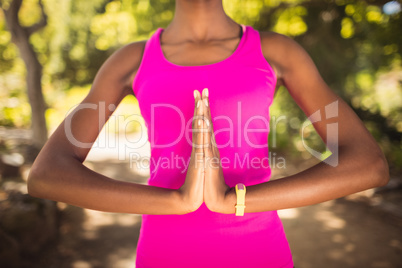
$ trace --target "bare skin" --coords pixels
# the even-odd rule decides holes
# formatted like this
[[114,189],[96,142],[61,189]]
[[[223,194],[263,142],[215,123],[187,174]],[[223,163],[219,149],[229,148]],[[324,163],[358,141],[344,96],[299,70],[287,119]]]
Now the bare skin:
[[[286,86],[292,97],[308,117],[319,109],[324,114],[325,106],[338,100],[338,117],[313,123],[313,127],[330,148],[335,141],[327,140],[326,124],[338,122],[339,164],[335,167],[321,163],[300,173],[281,179],[247,187],[245,213],[273,210],[310,205],[337,198],[370,188],[382,186],[388,182],[389,178],[387,161],[374,139],[350,107],[333,92],[322,79],[312,60],[302,48],[290,38],[271,32],[260,32],[263,56],[273,68],[280,83]],[[208,156],[219,159],[219,150],[213,148],[213,121],[210,117],[210,107],[203,102],[197,109],[197,102],[201,98],[208,102],[208,95],[195,96],[195,109],[194,114],[204,116],[201,128],[209,128],[210,132],[197,136],[193,136],[193,140],[202,141],[203,150],[194,147],[185,183],[180,189],[168,189],[126,182],[117,181],[99,174],[87,168],[82,164],[90,149],[72,145],[66,135],[64,121],[58,128],[44,147],[32,167],[28,182],[28,192],[33,196],[64,202],[78,206],[102,211],[143,214],[184,214],[196,210],[204,201],[210,210],[222,213],[235,213],[234,206],[236,202],[234,191],[225,184],[222,172],[210,165],[205,165],[205,173],[196,168],[195,155],[202,150],[204,165]],[[175,17],[162,34],[161,41],[165,57],[171,62],[180,65],[202,65],[218,62],[230,56],[236,48],[239,41],[240,26],[225,14],[220,0],[211,1],[205,0],[193,1],[177,0]],[[80,105],[104,102],[106,108],[111,104],[117,106],[125,96],[132,93],[132,83],[140,64],[145,43],[142,41],[129,44],[116,51],[102,66],[95,77],[91,90]],[[71,120],[72,133],[77,140],[90,144],[94,142],[100,130],[97,121],[101,127],[112,112],[105,108],[102,114],[98,108],[77,110]],[[197,130],[198,124],[193,124],[193,128]],[[210,126],[206,126],[206,120],[210,121]]]

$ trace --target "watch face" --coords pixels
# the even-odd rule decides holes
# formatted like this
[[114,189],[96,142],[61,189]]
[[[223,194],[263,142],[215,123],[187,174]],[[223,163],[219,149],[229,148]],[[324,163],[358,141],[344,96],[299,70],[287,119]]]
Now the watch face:
[[238,189],[240,190],[244,190],[245,189],[245,185],[241,183],[237,184]]

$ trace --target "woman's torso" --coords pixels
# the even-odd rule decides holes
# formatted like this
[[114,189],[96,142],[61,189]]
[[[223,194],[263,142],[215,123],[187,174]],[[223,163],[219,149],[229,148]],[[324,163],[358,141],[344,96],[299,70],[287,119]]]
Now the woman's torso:
[[[141,64],[133,82],[133,91],[138,100],[141,112],[146,124],[151,148],[150,171],[149,185],[173,189],[177,189],[184,183],[186,171],[191,152],[191,125],[194,109],[193,90],[209,89],[210,106],[216,141],[219,149],[224,177],[227,185],[231,187],[240,182],[248,186],[268,181],[271,174],[268,143],[269,125],[269,108],[272,103],[277,80],[274,71],[264,58],[261,48],[259,32],[249,26],[241,25],[243,34],[236,49],[228,58],[216,63],[198,66],[181,66],[168,61],[165,57],[160,44],[160,38],[163,28],[158,28],[146,43]],[[283,227],[276,211],[270,211],[258,213],[247,213],[242,217],[212,212],[203,204],[197,211],[183,215],[144,215],[137,250],[137,267],[293,267],[292,257]]]

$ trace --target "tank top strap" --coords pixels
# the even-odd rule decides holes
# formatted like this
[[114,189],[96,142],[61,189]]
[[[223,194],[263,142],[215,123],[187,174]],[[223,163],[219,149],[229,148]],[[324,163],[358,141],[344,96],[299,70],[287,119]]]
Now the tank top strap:
[[158,71],[157,69],[161,67],[163,62],[162,62],[160,57],[158,53],[159,39],[160,32],[164,29],[159,27],[150,36],[145,45],[141,62],[138,69],[133,82],[132,88],[134,92],[135,96],[137,96],[138,88],[141,82],[143,75],[148,76],[154,72]]
[[277,81],[276,75],[273,69],[264,56],[262,51],[261,40],[260,34],[258,30],[254,29],[252,26],[246,25],[246,29],[245,34],[246,32],[245,41],[242,47],[239,52],[239,57],[237,58],[243,62],[243,63],[253,67],[254,68],[259,68],[266,71],[274,80],[276,85],[276,79]]
[[165,59],[160,46],[160,40],[159,40],[161,33],[164,29],[160,27],[156,29],[147,41],[145,45],[141,62],[134,79],[132,87],[135,95],[137,96],[139,86],[143,82],[142,77],[144,76],[147,80],[154,73],[174,68],[177,72],[178,68],[182,71],[187,70],[204,69],[210,67],[217,67],[226,64],[239,64],[243,66],[251,66],[251,67],[266,71],[276,85],[276,75],[272,68],[263,55],[262,51],[261,42],[259,31],[248,25],[240,24],[243,30],[243,34],[237,48],[236,48],[234,53],[228,58],[219,63],[201,66],[188,66],[188,68],[182,68],[186,66],[176,66],[173,64],[169,64]]

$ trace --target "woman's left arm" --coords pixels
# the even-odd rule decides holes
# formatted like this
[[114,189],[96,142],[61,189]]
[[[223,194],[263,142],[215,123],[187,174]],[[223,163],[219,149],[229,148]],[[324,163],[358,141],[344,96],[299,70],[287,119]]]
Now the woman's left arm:
[[[311,120],[315,129],[327,146],[333,153],[330,157],[314,166],[297,174],[283,178],[247,187],[245,213],[266,211],[306,206],[338,198],[361,191],[372,188],[386,185],[389,180],[389,173],[387,160],[375,140],[355,113],[340,97],[335,94],[323,80],[311,58],[301,46],[288,37],[278,34],[266,32],[262,34],[262,49],[265,56],[274,68],[278,78],[285,86],[296,103]],[[236,195],[232,188],[226,195],[224,204],[220,209],[222,213],[235,213]],[[337,129],[327,130],[327,125],[337,122]]]

